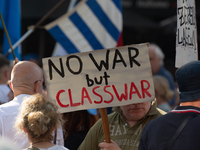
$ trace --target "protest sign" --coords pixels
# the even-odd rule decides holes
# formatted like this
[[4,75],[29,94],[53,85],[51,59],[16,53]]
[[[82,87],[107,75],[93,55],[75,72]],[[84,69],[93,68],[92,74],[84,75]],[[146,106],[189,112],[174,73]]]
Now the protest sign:
[[176,44],[176,67],[178,68],[185,64],[185,63],[189,62],[193,60],[197,60],[198,58],[197,36],[196,19],[196,14],[195,1],[193,0],[186,0],[188,1],[182,0],[177,0],[177,25]]
[[150,101],[154,100],[154,89],[150,64],[147,46],[149,44],[145,43],[145,44],[132,45],[120,47],[81,53],[77,53],[69,55],[45,58],[43,60],[43,66],[47,88],[48,96],[56,101],[59,107],[60,112],[67,112],[85,109],[98,108],[110,107]]

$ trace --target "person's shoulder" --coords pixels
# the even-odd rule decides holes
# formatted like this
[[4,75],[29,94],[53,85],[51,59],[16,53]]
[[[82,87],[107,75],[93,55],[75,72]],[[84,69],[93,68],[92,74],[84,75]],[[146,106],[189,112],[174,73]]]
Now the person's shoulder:
[[6,84],[0,84],[0,90],[4,90],[6,89],[4,88],[9,89],[9,86]]
[[172,75],[163,65],[161,68],[160,75],[162,75],[166,77],[167,79],[171,79],[172,80],[173,79],[174,80]]
[[109,124],[113,124],[111,123],[118,121],[116,120],[120,120],[121,116],[120,113],[116,112],[114,112],[108,115],[108,120]]
[[12,114],[16,112],[18,112],[19,108],[19,106],[16,102],[12,101],[5,103],[1,105],[0,106],[0,113],[1,111],[0,116],[3,115],[8,114]]
[[59,146],[60,150],[69,150],[69,149],[63,146]]
[[156,108],[157,112],[158,117],[159,116],[166,115],[168,113],[166,111],[159,109],[161,108]]
[[170,113],[172,109],[171,108],[169,104],[167,103],[162,103],[158,105],[158,108],[168,113],[169,111]]
[[[56,150],[54,149],[59,150],[69,150],[69,149],[63,146],[62,146],[57,145],[53,146],[47,149],[50,150]],[[42,150],[43,150],[43,149],[42,148]]]
[[159,123],[163,123],[166,122],[164,121],[168,119],[166,118],[170,118],[168,117],[172,114],[171,113],[167,113],[163,111],[160,109],[159,110],[160,112],[164,112],[165,113],[152,120],[147,124],[149,124],[153,125],[153,126],[158,124]]
[[10,102],[5,103],[1,105],[0,106],[0,110],[6,110],[10,108],[11,107],[15,106],[15,102],[14,101],[10,101]]
[[5,103],[0,105],[0,111],[2,112],[6,112],[6,110],[10,107],[10,103],[12,103],[12,101]]
[[112,118],[119,115],[119,113],[115,112],[111,112],[113,113],[108,114],[108,118]]

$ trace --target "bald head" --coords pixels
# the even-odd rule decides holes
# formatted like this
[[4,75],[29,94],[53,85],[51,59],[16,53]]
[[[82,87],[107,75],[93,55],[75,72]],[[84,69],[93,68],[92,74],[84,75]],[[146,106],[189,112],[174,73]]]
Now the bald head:
[[20,61],[14,66],[12,71],[11,74],[11,82],[13,89],[15,97],[17,92],[17,95],[22,94],[34,94],[35,92],[35,83],[40,82],[41,86],[41,89],[40,87],[39,92],[40,94],[40,89],[42,90],[43,74],[43,73],[40,67],[35,64],[35,63],[27,61]]

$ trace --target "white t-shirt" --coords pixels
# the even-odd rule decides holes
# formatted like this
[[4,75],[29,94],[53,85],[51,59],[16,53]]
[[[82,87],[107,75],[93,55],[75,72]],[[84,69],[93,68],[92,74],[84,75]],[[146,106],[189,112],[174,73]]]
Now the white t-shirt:
[[[56,145],[54,146],[53,146],[49,148],[45,149],[41,148],[38,149],[42,150],[70,150],[62,146]],[[31,150],[27,148],[28,149],[22,149],[25,150]]]
[[4,84],[0,84],[0,103],[7,103],[9,100],[8,94],[9,94],[11,90],[10,89],[8,86],[9,85]]

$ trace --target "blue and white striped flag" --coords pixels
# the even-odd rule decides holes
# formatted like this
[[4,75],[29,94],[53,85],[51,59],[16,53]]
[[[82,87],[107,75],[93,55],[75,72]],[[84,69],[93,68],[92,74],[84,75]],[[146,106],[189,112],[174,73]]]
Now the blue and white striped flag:
[[83,0],[78,3],[76,7],[68,13],[65,14],[56,20],[45,26],[45,29],[49,31],[56,41],[60,43],[65,50],[66,50],[68,54],[80,52],[84,52],[93,50],[109,48],[116,47],[119,38],[122,31],[122,13],[121,0]]

